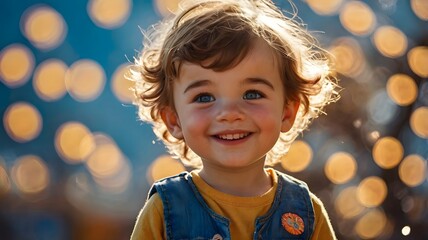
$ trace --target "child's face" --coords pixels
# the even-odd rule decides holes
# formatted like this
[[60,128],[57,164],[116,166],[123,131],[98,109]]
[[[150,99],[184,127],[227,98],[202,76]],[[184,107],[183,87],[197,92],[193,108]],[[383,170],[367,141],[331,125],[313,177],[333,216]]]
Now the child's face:
[[292,102],[286,106],[283,85],[272,51],[265,43],[258,41],[243,60],[236,66],[225,71],[219,72],[203,68],[199,64],[183,63],[179,77],[174,83],[174,95],[175,111],[169,108],[162,112],[162,117],[172,135],[179,139],[183,138],[188,146],[198,155],[202,158],[204,167],[213,166],[227,168],[245,167],[264,160],[265,155],[275,144],[281,131],[288,131],[293,123],[299,103]]

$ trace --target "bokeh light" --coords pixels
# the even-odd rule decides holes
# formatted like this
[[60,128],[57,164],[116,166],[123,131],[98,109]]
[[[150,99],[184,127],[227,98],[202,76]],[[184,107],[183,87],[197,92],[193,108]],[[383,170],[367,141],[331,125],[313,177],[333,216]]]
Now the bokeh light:
[[399,167],[399,176],[402,181],[407,185],[411,187],[415,187],[421,184],[426,180],[427,174],[427,162],[420,156],[416,154],[412,154],[412,155],[407,156],[402,162]]
[[372,32],[376,24],[376,17],[371,8],[365,3],[361,1],[350,1],[345,4],[340,13],[340,20],[343,26],[350,32],[355,35],[361,36],[366,35]]
[[46,101],[54,101],[59,99],[66,94],[65,81],[65,75],[68,68],[64,62],[58,59],[49,59],[39,64],[34,73],[33,82],[33,86],[36,93],[40,98]]
[[387,195],[388,190],[386,184],[383,179],[380,178],[376,176],[372,176],[366,178],[362,180],[358,186],[357,191],[357,198],[363,206],[368,207],[376,207],[382,204],[385,199]]
[[67,33],[67,26],[63,18],[57,11],[52,8],[48,6],[42,5],[37,5],[29,8],[22,16],[21,23],[21,27],[23,35],[36,47],[45,50],[52,49],[56,47],[62,43]]
[[313,153],[311,147],[305,142],[300,140],[296,140],[290,147],[288,154],[284,155],[281,159],[281,166],[286,170],[292,172],[299,172],[307,168],[307,166],[311,163],[313,155]]
[[100,95],[104,88],[106,77],[103,68],[95,61],[86,59],[82,59],[72,64],[68,70],[66,74],[65,82],[67,90],[74,99],[78,101],[83,102],[91,101],[95,99]]
[[165,17],[170,15],[176,12],[178,8],[181,1],[182,0],[153,0],[154,3],[157,11],[160,15]]
[[358,76],[362,71],[365,67],[366,62],[360,46],[358,42],[354,39],[349,37],[343,37],[335,40],[329,50],[336,60],[336,67],[337,71],[347,76],[354,77]]
[[311,9],[315,12],[320,15],[332,15],[336,13],[339,9],[343,1],[344,0],[306,0],[307,3]]
[[386,57],[395,58],[402,56],[406,52],[408,43],[407,42],[407,38],[405,34],[399,29],[395,27],[391,26],[382,26],[376,30],[374,34],[373,39],[374,44],[380,53]]
[[40,114],[38,110],[32,105],[28,103],[22,102],[17,102],[8,107],[3,117],[3,121],[4,127],[9,137],[18,142],[24,142],[31,141],[39,135],[42,128],[42,119]]
[[128,0],[89,0],[87,8],[88,14],[96,25],[103,28],[110,29],[119,27],[125,23],[129,16],[132,8],[132,1]]
[[0,79],[3,83],[12,88],[18,87],[24,84],[28,81],[31,74],[34,68],[34,57],[32,52],[25,46],[21,44],[11,44],[3,49],[0,53]]
[[15,184],[20,191],[25,194],[36,194],[41,192],[45,190],[48,186],[50,182],[50,173],[48,168],[43,160],[37,156],[33,155],[25,155],[16,160],[16,162],[12,169],[12,178]]
[[410,124],[411,128],[416,135],[422,138],[428,139],[428,120],[427,122],[428,116],[428,107],[418,107],[412,114],[410,118]]
[[0,163],[0,197],[1,197],[9,192],[11,188],[11,184],[10,181],[8,174],[5,168],[1,162]]
[[79,163],[86,160],[90,153],[94,150],[95,146],[95,142],[92,134],[86,126],[81,123],[77,122],[67,122],[60,126],[56,133],[55,140],[55,146],[56,150],[63,160],[67,162],[72,164]]
[[126,74],[128,70],[128,64],[123,64],[118,67],[114,73],[111,80],[111,86],[112,90],[115,95],[119,100],[120,101],[124,103],[131,103],[133,99],[133,92],[131,91],[131,87],[133,87],[133,82],[126,78]]
[[418,95],[418,88],[414,80],[410,76],[403,74],[395,74],[389,78],[387,82],[387,86],[386,87],[388,95],[397,105],[402,106],[407,106],[413,103],[416,99]]
[[335,208],[338,213],[342,218],[349,219],[357,216],[363,212],[365,208],[358,200],[357,195],[357,187],[353,186],[352,186],[342,190],[336,198],[335,201]]
[[375,163],[379,166],[385,169],[390,169],[398,165],[402,159],[404,154],[404,149],[401,143],[396,138],[390,137],[383,137],[377,141],[373,147],[372,153]]
[[425,0],[410,0],[411,7],[414,13],[421,19],[427,21],[428,19],[428,2]]
[[384,212],[378,209],[370,209],[364,216],[360,218],[355,226],[355,230],[359,237],[363,239],[377,239],[382,233],[387,224],[387,218]]
[[428,77],[428,46],[419,46],[413,48],[408,52],[407,56],[409,65],[413,72],[423,78],[424,78]]
[[357,170],[357,165],[356,161],[352,155],[346,152],[337,152],[329,157],[326,163],[324,170],[325,174],[330,181],[336,184],[342,184],[347,182],[352,179],[355,175]]
[[176,159],[173,159],[171,156],[167,155],[163,155],[155,159],[148,169],[146,174],[148,182],[153,182],[169,176],[171,176],[179,173],[185,171],[185,169],[182,163]]

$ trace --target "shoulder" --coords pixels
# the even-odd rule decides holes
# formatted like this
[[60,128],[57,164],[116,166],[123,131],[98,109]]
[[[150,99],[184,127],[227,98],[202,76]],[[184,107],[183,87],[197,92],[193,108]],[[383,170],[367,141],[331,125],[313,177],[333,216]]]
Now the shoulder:
[[314,194],[310,192],[310,195],[314,211],[315,219],[315,226],[314,231],[312,237],[312,239],[336,239],[334,231],[332,227],[330,219],[322,201]]
[[175,187],[183,183],[188,181],[186,180],[190,177],[190,173],[186,172],[183,172],[176,175],[170,176],[156,181],[152,186],[149,192],[148,197],[149,198],[156,193],[158,193],[167,188],[174,187]]
[[144,206],[137,217],[131,237],[132,240],[137,240],[144,239],[148,236],[154,237],[151,239],[164,239],[164,226],[163,205],[159,195],[155,193],[152,197],[147,200]]

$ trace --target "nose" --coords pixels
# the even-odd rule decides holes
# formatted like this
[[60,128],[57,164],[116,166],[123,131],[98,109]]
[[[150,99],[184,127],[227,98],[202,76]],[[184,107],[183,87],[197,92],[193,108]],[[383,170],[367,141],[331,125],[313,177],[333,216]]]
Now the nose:
[[218,113],[216,116],[216,120],[219,121],[231,122],[240,121],[245,119],[245,114],[240,105],[237,101],[233,101],[225,100],[219,104],[219,108]]

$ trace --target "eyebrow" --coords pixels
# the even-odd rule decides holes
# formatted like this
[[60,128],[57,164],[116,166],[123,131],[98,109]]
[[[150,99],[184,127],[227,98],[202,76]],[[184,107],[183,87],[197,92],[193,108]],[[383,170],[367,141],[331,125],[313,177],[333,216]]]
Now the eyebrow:
[[262,84],[267,86],[273,90],[275,90],[273,84],[267,80],[262,78],[258,78],[257,77],[253,78],[248,78],[244,81],[249,83],[252,84]]
[[196,81],[195,81],[188,85],[185,89],[183,93],[185,93],[192,89],[197,88],[202,86],[206,86],[211,84],[212,83],[208,80],[198,80]]

